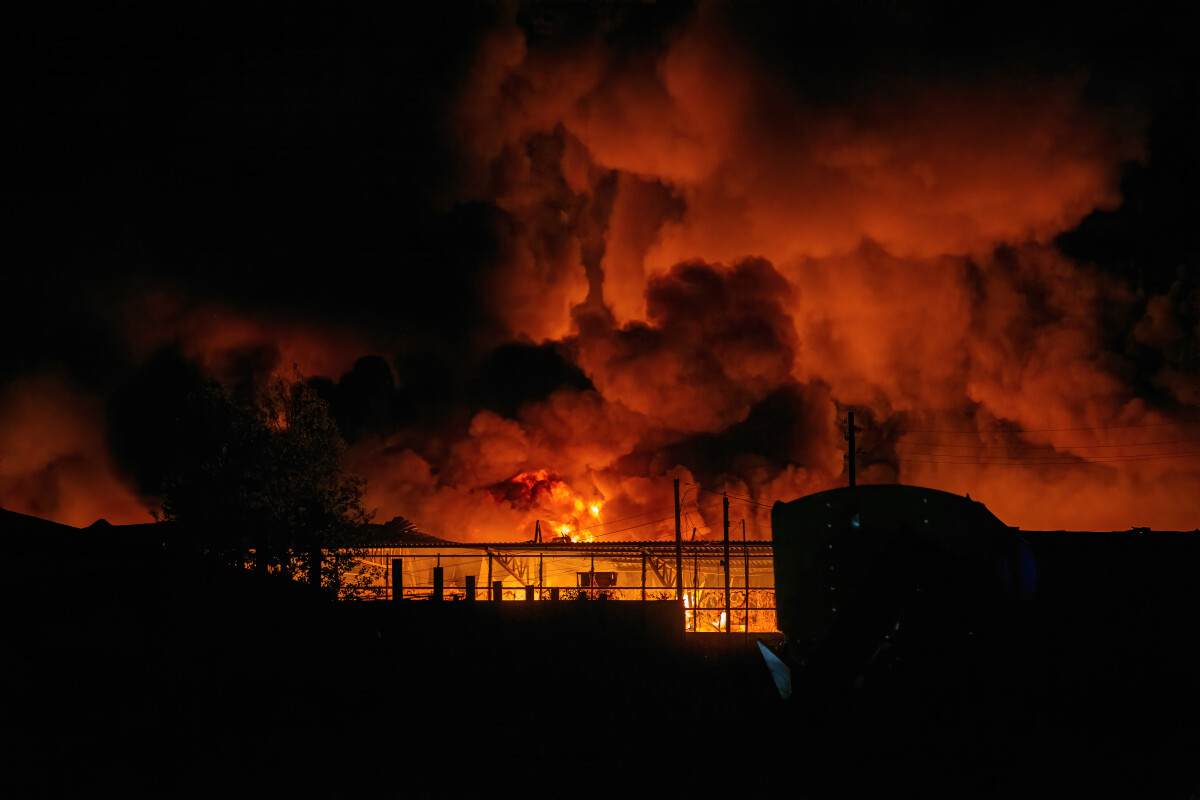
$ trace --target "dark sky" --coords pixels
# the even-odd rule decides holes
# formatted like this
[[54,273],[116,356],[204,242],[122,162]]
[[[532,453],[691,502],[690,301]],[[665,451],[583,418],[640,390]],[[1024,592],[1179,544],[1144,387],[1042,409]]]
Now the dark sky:
[[[430,217],[431,203],[453,165],[438,125],[480,27],[471,18],[489,15],[484,6],[467,6],[413,19],[387,9],[390,3],[349,13],[337,4],[307,4],[286,14],[207,4],[78,4],[51,9],[32,3],[21,26],[9,76],[14,192],[18,250],[29,267],[15,271],[35,302],[16,301],[19,330],[27,313],[47,313],[46,323],[87,314],[70,302],[128,276],[180,283],[184,292],[229,298],[253,308],[294,306],[320,314],[367,316],[406,301],[412,281],[425,284],[412,262],[422,260],[437,239],[430,226],[455,223]],[[75,337],[51,346],[60,358]],[[26,341],[11,358],[39,358],[26,350]]]
[[[203,3],[27,3],[13,15],[8,42],[8,170],[16,261],[6,318],[17,321],[6,341],[5,367],[41,356],[25,315],[61,328],[71,299],[129,274],[182,282],[188,291],[235,299],[251,307],[284,306],[354,318],[395,317],[395,312],[456,314],[462,287],[488,248],[481,209],[453,205],[457,163],[446,133],[449,113],[484,29],[507,13],[499,3],[422,4],[420,11],[383,3],[316,3],[282,12]],[[1090,259],[1132,261],[1136,249],[1158,282],[1192,247],[1182,229],[1194,216],[1196,81],[1193,46],[1197,14],[1188,3],[994,4],[862,2],[809,4],[744,3],[728,15],[731,35],[744,41],[753,56],[819,102],[846,103],[872,88],[881,74],[969,81],[984,70],[1088,70],[1088,92],[1096,101],[1148,113],[1152,169],[1132,169],[1124,189],[1138,192],[1138,208],[1088,221],[1069,244]],[[532,38],[566,50],[603,28],[607,42],[623,53],[656,48],[693,13],[687,4],[534,3],[514,15]],[[48,355],[66,357],[76,337],[63,331]],[[445,241],[467,235],[465,253],[446,254]],[[327,279],[300,277],[309,268],[327,275],[334,262],[346,265]]]
[[[108,457],[86,454],[110,446],[117,481],[152,504],[154,477],[139,464],[137,410],[165,407],[187,371],[252,382],[294,360],[328,392],[351,442],[373,434],[386,444],[360,458],[391,510],[442,522],[444,513],[412,498],[468,492],[522,470],[551,468],[581,496],[645,507],[628,480],[685,467],[698,477],[755,492],[819,489],[839,472],[812,430],[852,406],[890,432],[928,415],[974,430],[998,421],[1014,429],[1157,425],[1198,418],[1189,376],[1197,371],[1197,148],[1196,14],[1190,3],[980,4],[876,2],[792,4],[569,3],[311,4],[275,11],[212,3],[25,3],[5,13],[6,240],[0,371],[10,422],[0,468],[0,503],[53,515]],[[841,321],[809,319],[821,269],[917,276],[936,258],[956,259],[954,285],[999,303],[998,273],[1028,301],[996,330],[979,309],[964,327],[975,341],[1037,321],[1048,340],[1067,330],[1090,341],[1071,357],[1101,366],[1042,418],[1017,388],[998,401],[967,367],[933,398],[902,374],[871,387],[832,368]],[[1021,130],[1026,106],[1032,127],[1057,119],[1054,143],[1023,167],[1032,209],[1049,192],[1060,206],[1007,223],[1021,191],[1005,188],[994,215],[981,199],[1006,169],[971,165],[1041,146]],[[23,397],[60,396],[73,426],[101,419],[103,435],[38,455],[18,443],[39,426],[19,416]],[[819,217],[820,196],[850,224],[841,238],[814,233],[783,247],[770,208]],[[910,209],[878,199],[896,189],[869,153],[909,152],[905,176],[935,174]],[[1031,242],[1085,271],[1062,279],[1100,288],[1082,311],[1059,297]],[[624,375],[665,375],[668,360],[711,413],[665,413],[675,395]],[[597,453],[542,465],[536,452],[569,450],[599,425],[609,433]],[[876,480],[906,479],[889,442],[879,441]],[[746,236],[733,242],[702,230],[716,219],[748,219]],[[956,197],[977,215],[952,242],[919,233],[957,226]],[[697,163],[717,152],[701,177],[670,161],[700,139]],[[725,72],[735,88],[714,89],[712,108],[730,119],[689,127]],[[434,475],[412,479],[393,460],[408,452]],[[667,272],[672,253],[716,266]],[[1042,358],[1028,342],[1007,355],[1028,367]],[[492,424],[521,455],[499,457]],[[631,282],[616,260],[625,251],[638,253]],[[721,271],[745,257],[765,257],[768,266]],[[1042,158],[1057,182],[1052,190],[1036,184]],[[839,133],[853,144],[852,164],[838,160]],[[659,120],[659,92],[680,106]],[[85,465],[68,481],[61,466],[74,457]],[[1178,525],[1193,508],[1157,517]],[[496,459],[495,471],[462,466]],[[777,483],[800,468],[810,477]]]

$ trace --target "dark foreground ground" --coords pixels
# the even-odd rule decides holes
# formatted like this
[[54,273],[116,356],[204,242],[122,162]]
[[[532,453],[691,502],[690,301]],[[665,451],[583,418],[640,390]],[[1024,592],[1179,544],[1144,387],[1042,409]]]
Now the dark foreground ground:
[[66,590],[51,593],[22,590],[10,596],[5,660],[11,668],[4,708],[5,796],[113,795],[199,796],[263,794],[417,796],[591,796],[716,795],[808,797],[1200,797],[1200,699],[1192,610],[1139,604],[1126,596],[1024,621],[1020,637],[980,641],[970,648],[914,650],[871,673],[836,665],[796,672],[796,696],[781,701],[753,636],[683,637],[672,621],[681,611],[672,604],[562,601],[554,611],[518,604],[341,604],[321,603],[298,588],[284,592],[204,569],[146,563],[146,582],[110,581],[113,575],[138,574],[137,560],[66,570]]

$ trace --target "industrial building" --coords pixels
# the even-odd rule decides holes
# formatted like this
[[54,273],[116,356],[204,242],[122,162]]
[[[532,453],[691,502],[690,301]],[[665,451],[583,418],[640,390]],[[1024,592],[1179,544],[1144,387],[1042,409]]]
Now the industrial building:
[[[382,599],[465,601],[667,600],[682,599],[685,609],[685,629],[694,632],[771,632],[775,630],[774,585],[772,542],[757,541],[729,543],[727,574],[726,549],[721,541],[700,541],[681,543],[661,541],[638,542],[456,543],[410,534],[388,542],[377,542],[367,550],[363,560],[375,567],[377,596]],[[682,588],[677,584],[678,564],[682,564]]]

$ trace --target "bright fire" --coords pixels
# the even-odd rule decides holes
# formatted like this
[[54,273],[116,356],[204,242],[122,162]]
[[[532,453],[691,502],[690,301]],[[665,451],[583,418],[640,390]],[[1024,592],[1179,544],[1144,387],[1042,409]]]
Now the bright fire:
[[545,529],[574,542],[593,542],[602,522],[600,513],[604,502],[598,499],[587,500],[556,474],[545,469],[519,473],[506,481],[491,487],[488,492],[498,502],[507,503],[546,523]]

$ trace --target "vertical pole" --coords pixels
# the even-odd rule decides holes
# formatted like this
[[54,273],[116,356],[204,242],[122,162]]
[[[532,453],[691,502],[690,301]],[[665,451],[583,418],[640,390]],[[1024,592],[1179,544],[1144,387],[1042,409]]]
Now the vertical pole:
[[525,601],[533,601],[534,599],[535,586],[525,585]]
[[848,450],[847,457],[848,467],[849,485],[852,489],[856,484],[856,453],[855,436],[856,428],[854,422],[854,412],[848,412],[847,431],[845,438],[848,443]]
[[646,553],[644,551],[641,556],[641,600],[646,601],[646,585],[647,563]]
[[730,545],[729,530],[730,526],[729,515],[729,500],[727,494],[723,495],[723,551],[725,632],[731,632],[730,572],[730,560],[729,549]]
[[431,597],[432,601],[441,601],[443,598],[443,568],[436,566],[433,571],[433,593]]
[[492,583],[492,600],[498,602],[503,599],[503,580],[497,580]]
[[674,499],[675,521],[676,551],[676,578],[677,600],[682,602],[683,596],[682,561],[682,547],[681,516],[680,495],[679,491],[680,485],[679,480],[677,477],[674,481]]
[[402,558],[392,558],[391,577],[392,598],[395,602],[401,600],[403,595],[403,583]]
[[467,575],[465,578],[465,599],[468,601],[476,601],[476,576],[472,575]]
[[492,564],[493,558],[491,552],[488,550],[488,577],[489,595],[488,599],[491,600],[497,599],[492,595],[493,587],[493,573]]
[[544,554],[539,553],[539,564],[538,587],[538,596],[540,600],[542,596],[541,593],[544,587]]
[[745,593],[744,610],[745,621],[744,630],[747,638],[749,633],[749,617],[750,577],[748,548],[746,538],[745,521],[743,518],[742,524],[744,563],[744,589]]
[[[698,550],[694,549],[693,554],[693,592],[691,598],[693,621],[692,629],[694,633],[699,630],[699,622],[700,616],[699,611],[698,588]],[[695,528],[693,534],[693,543],[694,541]]]
[[591,557],[589,576],[589,597],[595,596],[595,588],[596,584],[595,580],[594,557],[594,553]]

